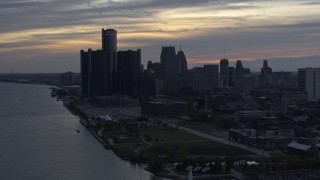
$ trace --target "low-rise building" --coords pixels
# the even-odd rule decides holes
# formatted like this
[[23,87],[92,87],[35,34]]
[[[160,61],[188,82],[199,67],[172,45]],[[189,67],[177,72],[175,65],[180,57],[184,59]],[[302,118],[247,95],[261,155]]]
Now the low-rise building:
[[287,154],[290,155],[294,155],[299,157],[303,159],[318,159],[319,153],[319,149],[316,147],[311,145],[307,145],[295,142],[291,142],[291,143],[287,145]]
[[285,136],[279,131],[268,131],[264,133],[261,133],[261,135],[258,135],[255,129],[240,129],[234,130],[236,129],[232,129],[230,130],[229,131],[229,140],[243,144],[244,144],[262,149],[270,151],[275,150],[285,150],[287,146],[291,141],[292,143],[293,131],[289,136]]
[[187,116],[191,113],[192,109],[192,105],[186,102],[182,101],[177,101],[160,99],[156,99],[154,100],[142,102],[142,114],[154,116],[167,117],[172,117]]
[[240,111],[236,113],[236,120],[237,122],[248,123],[246,124],[254,122],[260,119],[266,115],[265,112],[261,111]]

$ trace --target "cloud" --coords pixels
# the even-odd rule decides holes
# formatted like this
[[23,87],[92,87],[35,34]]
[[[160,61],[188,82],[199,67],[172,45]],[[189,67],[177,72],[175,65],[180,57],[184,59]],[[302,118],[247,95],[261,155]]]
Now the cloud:
[[[310,56],[319,55],[320,40],[320,21],[318,20],[320,3],[314,0],[307,0],[303,1],[293,0],[283,1],[247,0],[153,0],[49,0],[25,1],[16,1],[0,2],[0,9],[0,52],[2,59],[23,60],[23,53],[36,54],[38,59],[53,59],[58,52],[60,58],[71,58],[77,62],[79,49],[100,48],[100,34],[101,28],[114,28],[118,30],[119,50],[142,48],[142,58],[144,63],[149,60],[159,60],[161,45],[182,45],[185,52],[191,63],[197,66],[223,57],[223,49],[226,47],[228,58],[251,60],[261,58]],[[22,55],[13,57],[10,53]]]

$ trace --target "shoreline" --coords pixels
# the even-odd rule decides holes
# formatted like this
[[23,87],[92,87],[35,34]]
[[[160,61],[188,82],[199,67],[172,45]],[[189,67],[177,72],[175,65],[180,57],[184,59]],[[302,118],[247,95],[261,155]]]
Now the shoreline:
[[[64,106],[68,111],[74,115],[79,117],[79,121],[93,136],[106,150],[110,150],[117,156],[121,159],[130,163],[141,165],[146,163],[141,163],[135,162],[130,160],[130,157],[122,153],[121,154],[112,148],[111,148],[109,144],[105,143],[94,130],[90,127],[90,123],[89,123],[87,118],[80,114],[82,113],[77,113],[78,109],[76,110],[71,106],[67,104],[65,105],[64,103]],[[143,169],[148,172],[159,178],[174,179],[175,179],[181,176],[173,175],[172,176],[161,173],[156,173],[152,172],[146,167],[143,168]],[[187,177],[186,175],[185,177]]]
[[[79,121],[94,137],[106,150],[110,150],[117,156],[121,159],[137,165],[146,165],[146,162],[139,162],[132,160],[131,156],[125,153],[120,152],[113,148],[110,144],[105,142],[92,127],[87,117],[85,117],[84,113],[76,107],[74,106],[70,106],[69,104],[65,104],[67,105],[64,105],[71,113],[80,118]],[[178,180],[187,179],[189,175],[177,172],[153,172],[148,169],[148,166],[143,166],[142,168],[146,171],[152,174],[156,177],[158,178],[171,179],[176,179]],[[216,179],[222,179],[220,178],[229,179],[238,179],[232,175],[234,174],[203,174],[205,175],[193,174],[193,179],[203,180]]]

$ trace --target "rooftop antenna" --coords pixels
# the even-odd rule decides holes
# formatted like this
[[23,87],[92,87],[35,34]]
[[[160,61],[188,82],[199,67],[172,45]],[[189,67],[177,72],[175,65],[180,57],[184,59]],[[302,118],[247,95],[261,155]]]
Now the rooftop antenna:
[[224,60],[225,58],[225,47],[224,49]]
[[180,52],[181,50],[181,44],[180,46]]

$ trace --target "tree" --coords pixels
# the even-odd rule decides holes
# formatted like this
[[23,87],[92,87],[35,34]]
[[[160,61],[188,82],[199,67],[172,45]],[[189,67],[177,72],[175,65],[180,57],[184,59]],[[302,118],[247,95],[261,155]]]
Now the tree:
[[206,112],[202,112],[198,111],[200,112],[196,112],[191,115],[191,119],[194,121],[200,122],[204,122],[208,120],[208,114]]
[[157,158],[153,158],[149,161],[148,166],[149,170],[152,172],[156,173],[161,171],[162,170],[162,166],[163,162],[162,163],[161,159]]

